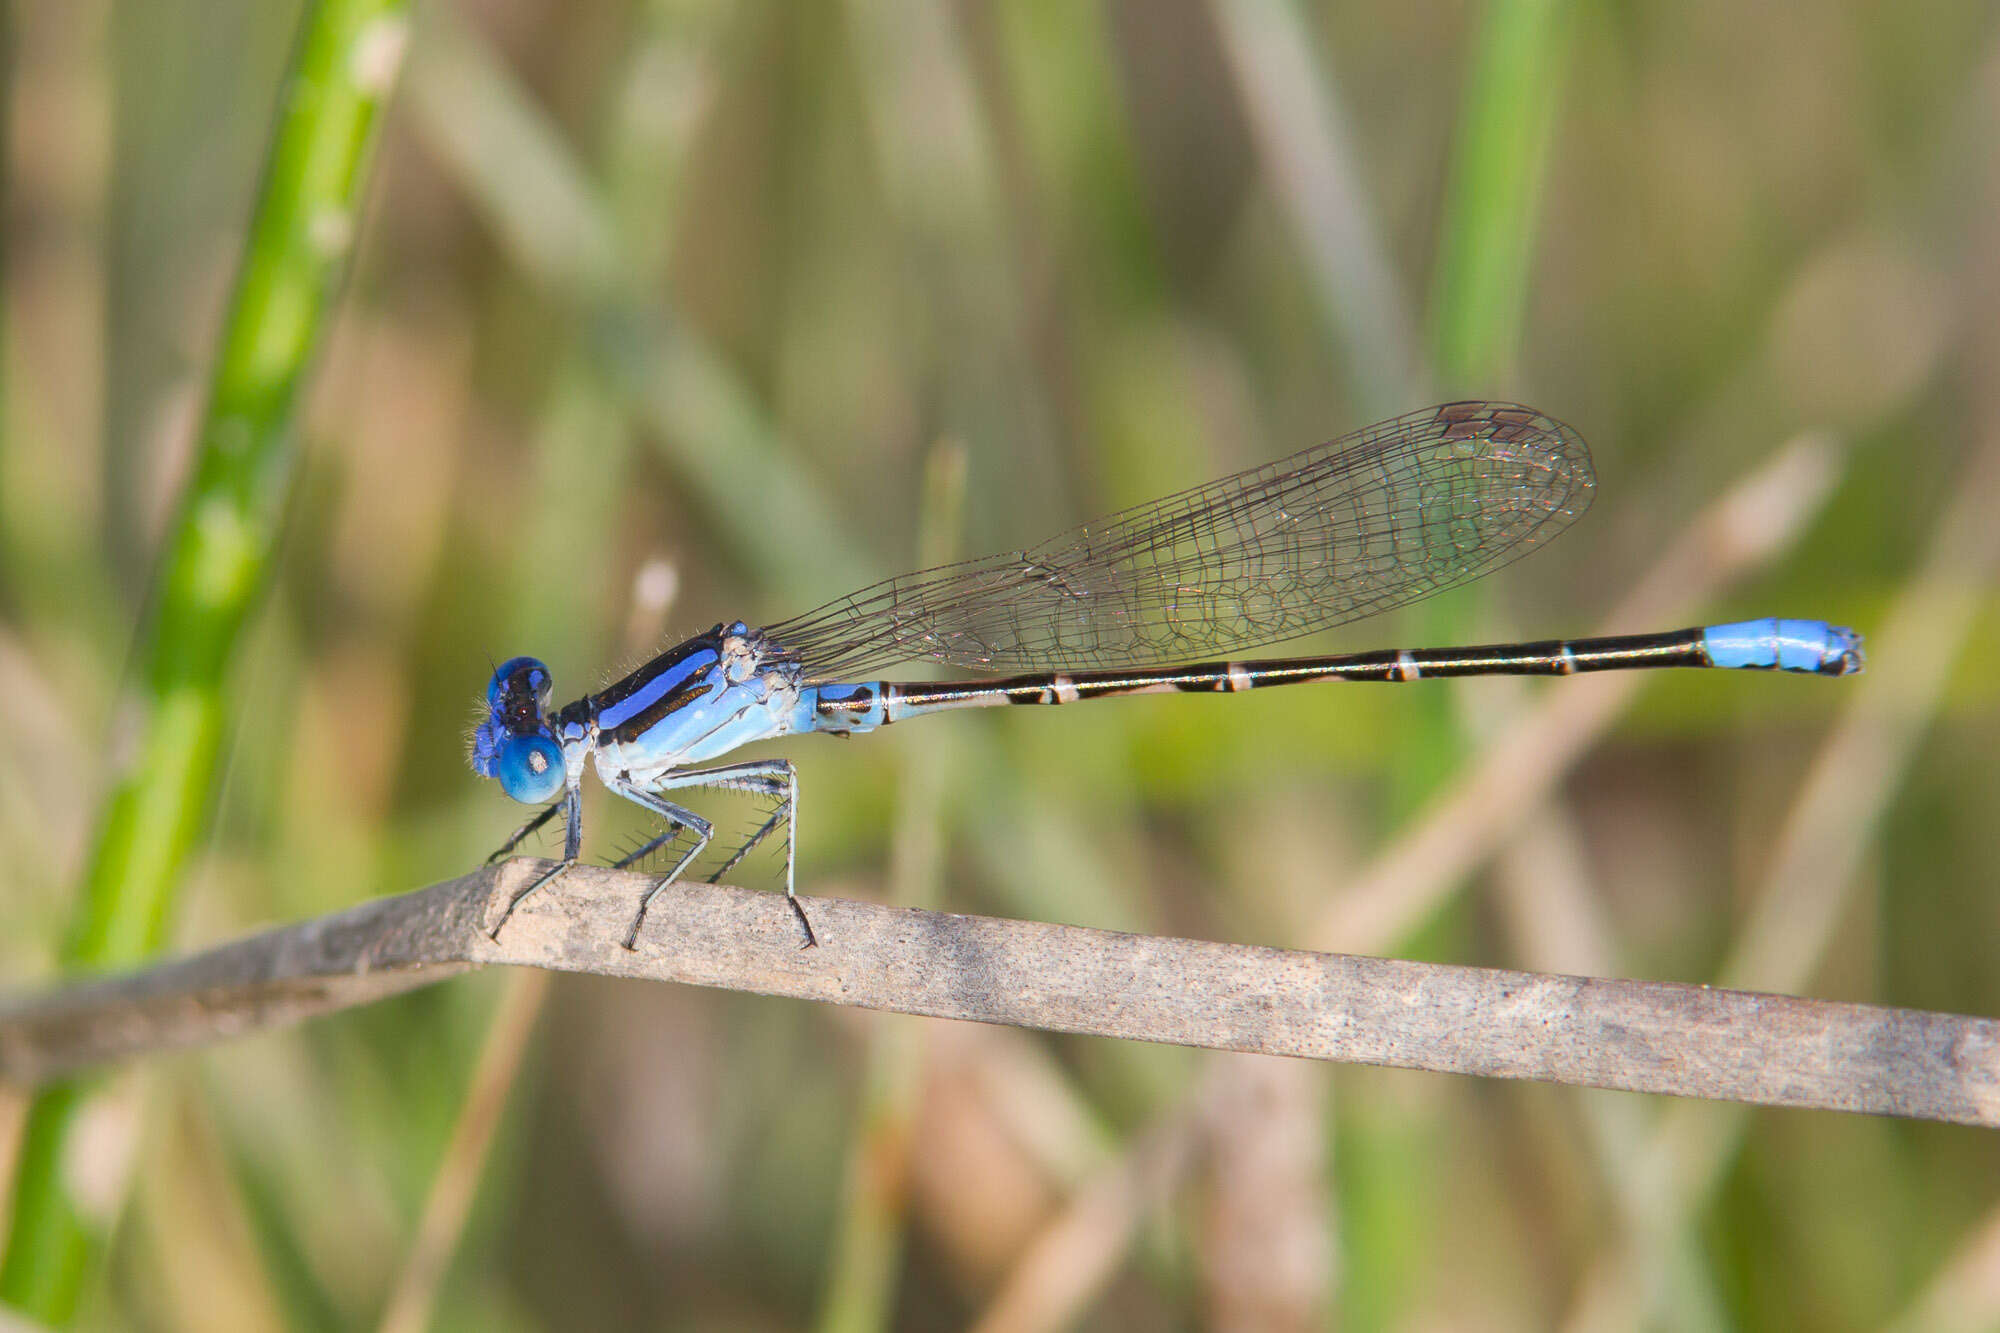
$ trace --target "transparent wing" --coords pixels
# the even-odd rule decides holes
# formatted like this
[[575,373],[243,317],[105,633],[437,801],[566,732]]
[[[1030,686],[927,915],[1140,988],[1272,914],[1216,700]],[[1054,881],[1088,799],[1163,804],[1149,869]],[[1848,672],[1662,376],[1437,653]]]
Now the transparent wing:
[[859,679],[917,658],[994,672],[1158,665],[1236,653],[1400,607],[1492,571],[1556,534],[1588,506],[1594,481],[1587,447],[1573,430],[1531,409],[1504,403],[1460,402],[1412,412],[1261,467],[1080,525],[1035,547],[896,576],[764,630],[813,679]]

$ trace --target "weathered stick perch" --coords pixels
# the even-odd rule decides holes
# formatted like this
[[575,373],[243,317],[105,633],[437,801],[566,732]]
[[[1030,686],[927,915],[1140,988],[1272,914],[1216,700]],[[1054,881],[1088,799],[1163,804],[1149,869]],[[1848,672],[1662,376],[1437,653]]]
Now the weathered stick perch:
[[367,1002],[494,963],[689,983],[934,1016],[1206,1047],[1776,1105],[1835,1109],[1988,1125],[2000,1124],[2000,1021],[1656,982],[1580,978],[1272,949],[905,909],[845,900],[805,899],[822,946],[802,951],[792,914],[770,893],[698,884],[675,885],[655,900],[636,952],[618,943],[647,876],[585,867],[526,903],[494,943],[481,926],[540,863],[522,860],[324,918],[280,928],[140,972],[0,1001],[0,1081],[24,1086],[85,1065],[191,1045]]

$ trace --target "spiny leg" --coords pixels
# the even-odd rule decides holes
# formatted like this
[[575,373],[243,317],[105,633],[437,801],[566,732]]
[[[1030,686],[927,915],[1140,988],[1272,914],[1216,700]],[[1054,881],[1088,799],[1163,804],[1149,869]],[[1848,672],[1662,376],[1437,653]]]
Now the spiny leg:
[[677,836],[680,827],[692,829],[696,836],[694,844],[665,875],[656,881],[643,896],[623,942],[627,950],[636,949],[636,939],[652,900],[662,890],[677,880],[685,868],[708,844],[713,836],[713,826],[704,818],[649,791],[622,780],[606,777],[605,784],[609,790],[653,812],[677,827],[673,836]]
[[769,818],[756,830],[716,869],[705,877],[708,883],[718,883],[745,858],[748,853],[761,843],[789,813],[787,804],[781,801]]
[[510,855],[524,840],[538,830],[564,806],[568,798],[564,797],[557,800],[528,820],[493,853],[486,860],[486,864],[491,864]]
[[744,791],[770,795],[784,794],[780,806],[720,868],[707,878],[713,884],[742,860],[744,856],[782,823],[786,825],[786,899],[804,932],[804,949],[817,946],[817,937],[795,893],[795,869],[797,784],[795,767],[789,760],[763,760],[672,774],[658,784],[663,789],[691,786]]
[[565,874],[576,865],[580,855],[581,831],[580,790],[572,785],[562,799],[527,825],[517,839],[546,821],[553,809],[562,808],[565,814],[566,828],[564,855],[561,861],[511,897],[505,910],[489,931],[489,937],[496,941],[500,930],[521,902],[532,893]]
[[786,770],[782,778],[775,772],[753,784],[731,780],[731,787],[777,798],[777,804],[768,818],[706,879],[711,883],[717,883],[782,822],[789,818],[795,794],[795,779],[790,772],[791,765],[774,763],[772,767]]
[[676,840],[686,826],[677,821],[670,819],[666,830],[613,862],[611,868],[615,870],[623,870],[641,862],[659,848]]
[[658,893],[677,880],[684,869],[704,848],[712,835],[712,828],[705,825],[696,828],[697,841],[664,876],[655,882],[642,897],[622,945],[628,950],[636,950],[636,940],[651,902]]

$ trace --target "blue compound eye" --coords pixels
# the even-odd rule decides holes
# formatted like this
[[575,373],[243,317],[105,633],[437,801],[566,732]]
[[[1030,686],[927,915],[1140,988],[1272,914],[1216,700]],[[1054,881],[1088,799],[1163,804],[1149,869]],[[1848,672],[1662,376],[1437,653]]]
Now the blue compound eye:
[[488,698],[489,706],[496,711],[502,710],[510,701],[518,703],[533,700],[536,704],[546,706],[552,690],[552,675],[540,660],[526,656],[519,656],[502,663],[495,671],[489,685]]
[[564,785],[565,773],[562,751],[556,743],[545,735],[511,736],[500,745],[494,766],[494,775],[511,798],[526,804],[540,804],[551,800]]
[[515,657],[497,668],[489,684],[488,697],[489,718],[506,734],[523,737],[546,733],[547,707],[552,689],[552,678],[545,665],[532,657]]

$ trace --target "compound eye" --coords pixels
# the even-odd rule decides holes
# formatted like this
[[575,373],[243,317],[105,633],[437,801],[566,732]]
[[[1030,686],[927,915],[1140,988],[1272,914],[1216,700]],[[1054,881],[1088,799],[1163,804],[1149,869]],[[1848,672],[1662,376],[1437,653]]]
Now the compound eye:
[[489,706],[496,712],[502,711],[511,703],[516,707],[530,699],[539,707],[546,705],[552,692],[552,676],[545,664],[532,657],[518,656],[503,663],[496,669],[489,685]]
[[495,764],[495,775],[509,797],[525,804],[541,804],[550,801],[565,784],[565,772],[561,748],[546,735],[512,736],[502,743]]

